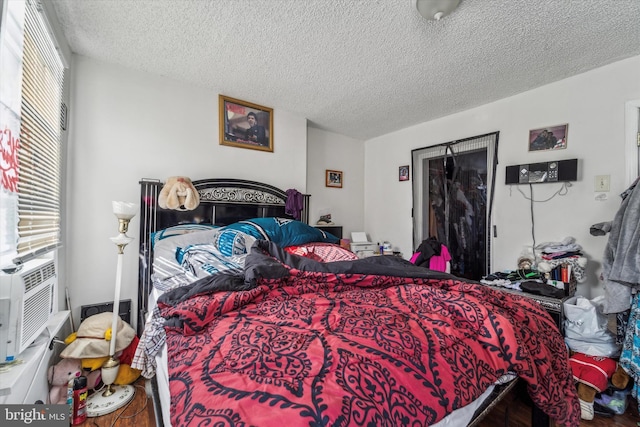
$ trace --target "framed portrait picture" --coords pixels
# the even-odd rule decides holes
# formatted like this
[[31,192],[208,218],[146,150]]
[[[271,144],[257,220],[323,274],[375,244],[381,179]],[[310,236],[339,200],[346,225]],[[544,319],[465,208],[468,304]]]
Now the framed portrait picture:
[[551,126],[538,129],[530,130],[529,135],[529,151],[555,150],[559,149],[563,149],[567,147],[567,138],[568,124],[561,125]]
[[272,152],[274,148],[273,139],[273,109],[244,101],[227,97],[223,95],[219,95],[219,107],[220,145],[225,145],[243,148]]
[[408,181],[409,179],[409,165],[405,165],[407,166],[400,166],[399,169],[399,181]]
[[343,173],[342,171],[330,170],[326,170],[326,187],[329,187],[342,188],[343,184]]

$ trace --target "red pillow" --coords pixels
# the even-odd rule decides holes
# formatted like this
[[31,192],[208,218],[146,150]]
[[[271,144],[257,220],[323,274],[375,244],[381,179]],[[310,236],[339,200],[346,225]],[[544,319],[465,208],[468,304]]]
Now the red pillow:
[[296,245],[285,247],[284,250],[292,254],[312,259],[321,262],[328,262],[354,260],[358,259],[356,254],[336,244],[320,242],[313,242],[300,245]]

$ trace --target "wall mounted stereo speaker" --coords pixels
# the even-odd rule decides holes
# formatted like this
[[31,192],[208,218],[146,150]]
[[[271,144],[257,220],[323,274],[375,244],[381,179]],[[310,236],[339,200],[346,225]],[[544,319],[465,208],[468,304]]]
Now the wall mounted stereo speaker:
[[577,181],[577,159],[570,159],[568,160],[552,161],[546,162],[525,164],[510,166],[506,166],[506,173],[505,184],[519,184],[546,183],[572,181]]

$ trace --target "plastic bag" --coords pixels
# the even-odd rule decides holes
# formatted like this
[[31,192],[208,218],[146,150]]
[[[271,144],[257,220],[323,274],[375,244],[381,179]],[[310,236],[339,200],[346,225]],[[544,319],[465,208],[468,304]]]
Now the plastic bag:
[[626,410],[628,405],[628,401],[627,397],[630,391],[624,390],[608,390],[605,392],[600,394],[595,397],[595,402],[608,408],[618,415],[624,414]]
[[602,311],[602,305],[604,297],[596,297],[592,301],[582,296],[574,296],[564,302],[564,312],[565,318],[564,322],[565,340],[571,350],[593,356],[616,357],[620,355],[620,347],[616,344],[616,340],[614,334],[608,330],[607,324],[608,322],[607,317]]

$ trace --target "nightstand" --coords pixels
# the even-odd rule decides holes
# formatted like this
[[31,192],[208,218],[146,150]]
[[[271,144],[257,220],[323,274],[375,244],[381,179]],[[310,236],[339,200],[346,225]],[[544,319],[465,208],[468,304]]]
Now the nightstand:
[[566,296],[562,298],[556,298],[533,294],[512,289],[496,286],[484,285],[500,291],[522,296],[533,300],[542,305],[555,321],[561,333],[564,334],[564,302],[573,296]]
[[325,232],[331,233],[331,234],[340,239],[341,239],[343,234],[342,230],[343,226],[333,225],[314,225],[314,227],[319,229]]

